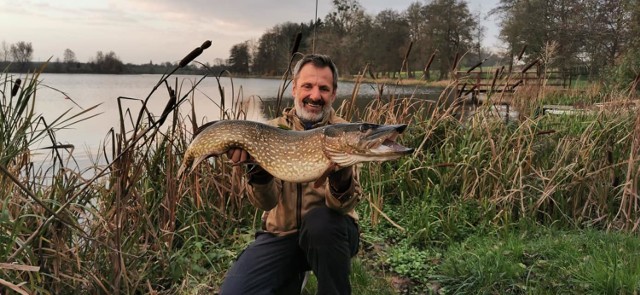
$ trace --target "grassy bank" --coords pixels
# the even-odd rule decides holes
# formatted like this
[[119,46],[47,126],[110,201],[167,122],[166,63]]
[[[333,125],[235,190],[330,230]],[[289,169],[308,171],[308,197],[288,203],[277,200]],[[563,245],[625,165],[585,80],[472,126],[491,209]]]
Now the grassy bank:
[[[357,209],[361,215],[362,247],[353,264],[354,294],[465,294],[488,293],[511,294],[633,294],[640,290],[638,167],[640,118],[626,93],[606,92],[559,93],[532,87],[517,93],[512,103],[520,112],[520,120],[505,123],[488,104],[468,111],[443,99],[437,103],[405,99],[374,99],[366,109],[356,111],[348,100],[339,110],[342,115],[384,124],[407,123],[410,127],[400,142],[417,149],[415,154],[397,161],[364,165],[361,180],[366,195]],[[232,167],[223,159],[212,159],[185,179],[176,179],[176,171],[194,128],[199,124],[191,90],[167,91],[167,108],[163,114],[147,114],[145,110],[122,110],[113,130],[104,130],[110,140],[96,157],[107,163],[80,171],[69,167],[74,158],[73,146],[56,144],[55,131],[70,124],[85,124],[92,111],[62,113],[56,122],[44,122],[33,110],[38,87],[37,75],[26,77],[13,93],[16,76],[1,74],[2,103],[0,165],[0,263],[0,292],[29,292],[45,294],[100,293],[208,294],[217,290],[226,270],[241,250],[253,239],[261,214],[247,203],[242,167]],[[576,115],[543,115],[539,110],[543,104],[565,102],[605,103],[609,106]],[[40,168],[33,164],[34,143],[49,140],[51,156]],[[223,106],[225,118],[240,118],[243,113],[234,106]],[[315,283],[312,277],[304,292],[312,295]],[[184,100],[178,112],[169,111]]]

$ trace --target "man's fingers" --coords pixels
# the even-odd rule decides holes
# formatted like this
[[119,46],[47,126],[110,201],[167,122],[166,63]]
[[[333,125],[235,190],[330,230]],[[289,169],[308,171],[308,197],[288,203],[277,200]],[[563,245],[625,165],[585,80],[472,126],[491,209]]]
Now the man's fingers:
[[228,153],[228,157],[231,162],[234,163],[234,164],[239,162],[241,158],[242,150],[240,149],[230,149]]
[[235,165],[242,163],[247,163],[250,158],[249,154],[245,150],[237,148],[233,148],[235,149],[230,149],[227,153],[227,155],[230,161]]
[[247,162],[248,157],[248,153],[244,150],[240,150],[240,163],[243,163]]

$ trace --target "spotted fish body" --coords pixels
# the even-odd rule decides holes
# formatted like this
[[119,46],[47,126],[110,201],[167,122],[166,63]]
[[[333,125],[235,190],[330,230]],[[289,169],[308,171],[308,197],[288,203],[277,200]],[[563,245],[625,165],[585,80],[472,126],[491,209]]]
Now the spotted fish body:
[[253,121],[233,120],[225,120],[214,123],[200,131],[189,145],[178,173],[180,176],[190,166],[191,170],[208,157],[222,155],[232,148],[243,148],[253,157],[254,161],[275,177],[288,182],[309,182],[317,180],[329,170],[349,166],[366,161],[383,161],[397,158],[405,154],[411,153],[413,149],[405,148],[393,142],[395,136],[403,131],[406,125],[380,125],[361,123],[354,123],[330,125],[306,131],[298,131],[286,130]]

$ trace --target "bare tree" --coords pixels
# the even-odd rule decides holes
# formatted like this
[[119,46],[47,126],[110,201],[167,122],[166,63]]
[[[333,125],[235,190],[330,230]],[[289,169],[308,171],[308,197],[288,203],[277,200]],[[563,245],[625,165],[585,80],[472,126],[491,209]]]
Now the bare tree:
[[66,63],[72,63],[77,62],[76,55],[71,49],[68,48],[64,50],[63,57],[63,62]]
[[333,0],[333,10],[326,16],[326,20],[327,24],[339,30],[340,33],[349,33],[353,31],[364,14],[364,10],[361,4],[356,0]]
[[10,48],[8,44],[3,39],[2,44],[0,50],[0,54],[2,54],[2,60],[5,62],[9,60],[10,56]]
[[33,47],[31,43],[32,42],[28,42],[20,41],[15,44],[11,45],[11,47],[10,51],[14,61],[20,63],[27,63],[31,61],[33,52]]

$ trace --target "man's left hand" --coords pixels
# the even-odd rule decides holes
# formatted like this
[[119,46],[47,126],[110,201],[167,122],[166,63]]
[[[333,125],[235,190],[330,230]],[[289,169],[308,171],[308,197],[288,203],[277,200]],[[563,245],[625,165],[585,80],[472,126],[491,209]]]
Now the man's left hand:
[[351,182],[353,177],[353,167],[346,167],[338,170],[328,175],[329,181],[330,186],[334,193],[344,193],[351,186]]

